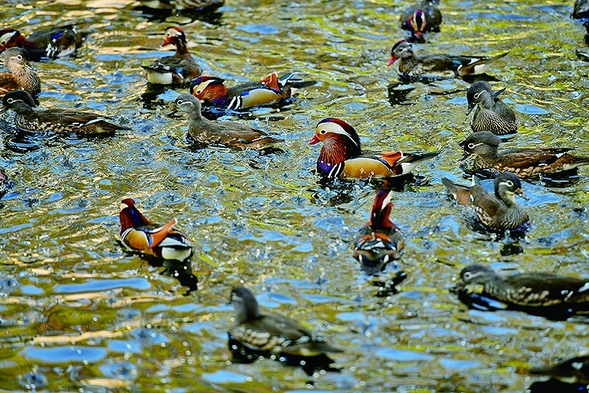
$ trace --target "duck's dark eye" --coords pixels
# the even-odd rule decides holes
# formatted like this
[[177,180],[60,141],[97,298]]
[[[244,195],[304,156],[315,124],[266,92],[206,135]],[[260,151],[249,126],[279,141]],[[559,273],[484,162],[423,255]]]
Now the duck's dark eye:
[[326,134],[327,131],[324,129],[320,129],[320,134]]
[[196,91],[196,94],[199,95],[204,91],[201,89],[200,89]]
[[2,41],[1,40],[0,45],[4,46],[7,42],[8,41]]
[[13,104],[11,103],[15,102],[15,100],[11,98],[8,98],[7,101],[8,104]]
[[474,95],[474,99],[478,99],[483,93],[485,91],[480,91],[482,92],[479,92]]
[[509,187],[513,187],[514,185],[514,184],[511,180],[507,180],[509,181],[506,181],[507,186]]
[[463,275],[463,279],[465,280],[469,280],[472,276],[473,275],[469,272],[465,272]]
[[467,146],[468,149],[474,149],[475,145],[474,143],[469,143]]
[[18,61],[22,60],[23,60],[23,59],[22,55],[18,55],[16,56],[17,60],[20,60]]

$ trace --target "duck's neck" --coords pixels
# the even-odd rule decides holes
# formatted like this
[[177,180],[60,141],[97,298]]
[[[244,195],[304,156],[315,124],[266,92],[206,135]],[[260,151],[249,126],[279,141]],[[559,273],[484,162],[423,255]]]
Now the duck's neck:
[[186,40],[184,39],[176,39],[175,42],[176,48],[175,57],[180,57],[184,58],[185,57],[192,57],[188,49]]

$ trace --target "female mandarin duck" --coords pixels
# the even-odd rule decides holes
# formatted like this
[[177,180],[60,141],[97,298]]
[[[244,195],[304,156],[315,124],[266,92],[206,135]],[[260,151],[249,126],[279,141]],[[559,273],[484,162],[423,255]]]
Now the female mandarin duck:
[[223,121],[212,121],[203,117],[201,113],[201,104],[199,99],[187,93],[179,95],[175,101],[176,111],[189,114],[189,125],[188,129],[189,133],[196,142],[200,144],[210,144],[225,145],[245,149],[262,149],[268,147],[268,145],[283,141],[242,123]]
[[476,109],[471,120],[471,127],[473,131],[490,131],[497,135],[509,134],[517,132],[518,127],[515,113],[498,97],[505,89],[494,92],[486,81],[478,81],[469,87],[467,91],[468,110],[467,115],[476,107]]
[[508,54],[508,52],[492,57],[470,56],[442,55],[434,55],[420,56],[416,54],[411,44],[405,40],[400,40],[392,47],[391,54],[391,58],[388,63],[389,66],[399,60],[399,71],[403,74],[417,78],[427,72],[436,72],[451,71],[457,76],[474,75],[484,74],[491,64]]
[[0,73],[0,96],[4,95],[8,92],[17,89],[25,90],[33,96],[37,96],[41,91],[41,83],[37,74],[29,64],[29,56],[27,50],[17,47],[12,47],[4,51],[5,61],[4,60],[5,67],[11,72],[5,73]]
[[383,270],[389,261],[400,258],[400,254],[404,246],[404,238],[400,231],[390,219],[390,214],[393,206],[392,199],[392,192],[387,189],[380,189],[376,195],[372,209],[370,219],[366,225],[360,230],[357,239],[351,247],[354,252],[354,256],[360,263],[365,273],[369,275],[376,274]]
[[382,152],[372,152],[362,153],[359,136],[354,128],[343,120],[335,118],[327,118],[320,121],[316,127],[315,134],[308,144],[313,145],[320,142],[324,142],[317,162],[317,172],[323,177],[329,179],[339,178],[344,179],[389,178],[405,175],[411,172],[420,162],[438,155],[438,152],[432,152],[405,154],[400,151]]
[[65,26],[40,30],[32,34],[27,38],[19,31],[11,28],[0,30],[0,53],[6,49],[12,47],[20,47],[27,50],[31,61],[39,61],[51,58],[55,58],[68,56],[74,53],[82,44],[85,40],[88,34],[78,32],[75,26]]
[[269,355],[313,357],[327,353],[338,353],[343,351],[316,337],[296,320],[283,315],[270,313],[266,314],[261,312],[257,301],[253,293],[245,287],[233,288],[229,302],[235,309],[235,321],[229,332],[229,338],[238,342],[252,350],[262,352]]
[[201,69],[188,50],[186,37],[184,31],[179,26],[168,27],[165,31],[165,37],[161,47],[169,44],[176,46],[176,51],[174,55],[158,59],[149,66],[142,66],[146,71],[148,81],[154,84],[170,85],[173,84],[181,84],[189,82],[193,79],[201,75]]
[[439,0],[423,0],[418,4],[414,5],[405,10],[401,16],[401,25],[402,29],[409,31],[413,40],[422,41],[424,32],[439,32],[442,21],[442,14],[438,8]]
[[494,181],[494,195],[486,192],[481,185],[476,184],[469,188],[465,186],[457,184],[446,178],[442,178],[443,184],[459,203],[471,207],[475,212],[478,218],[484,225],[492,230],[500,231],[507,230],[518,229],[529,220],[527,212],[515,202],[515,193],[523,197],[523,192],[520,179],[514,173],[504,172],[496,177]]
[[514,173],[521,178],[528,178],[543,174],[552,174],[575,169],[579,166],[589,164],[589,157],[576,156],[568,153],[572,148],[553,148],[549,147],[529,148],[515,148],[498,151],[501,139],[489,131],[480,131],[472,134],[459,144],[464,148],[465,154],[461,157],[461,161],[472,155],[476,156],[471,168],[465,168],[468,172],[473,173],[489,170],[503,172],[507,171]]
[[297,88],[309,86],[316,83],[313,81],[301,81],[295,78],[295,73],[289,73],[279,77],[275,71],[256,82],[251,82],[240,84],[227,88],[224,84],[225,79],[209,76],[203,76],[199,77],[192,82],[189,92],[206,105],[235,110],[247,109],[253,107],[270,105],[281,103],[292,96],[295,92]]
[[465,267],[460,274],[460,283],[456,291],[477,292],[481,295],[492,298],[504,303],[511,308],[520,309],[537,314],[544,312],[551,311],[547,316],[558,317],[562,316],[567,317],[578,311],[589,311],[589,281],[581,278],[563,276],[550,273],[540,272],[517,274],[505,277],[486,266],[476,264]]
[[122,209],[119,216],[121,225],[120,238],[122,243],[129,249],[133,251],[163,259],[168,260],[183,262],[189,259],[192,255],[194,250],[191,243],[186,236],[174,228],[177,222],[176,217],[163,226],[159,227],[147,219],[135,206],[135,201],[129,198],[121,201],[128,206]]
[[31,131],[48,131],[60,133],[65,132],[73,132],[83,134],[89,134],[110,133],[119,130],[130,130],[130,128],[112,122],[112,118],[89,112],[84,112],[66,109],[44,109],[36,108],[36,103],[28,92],[21,90],[14,90],[5,95],[3,99],[3,104],[6,109],[12,110],[17,113],[14,119],[16,126],[24,130]]

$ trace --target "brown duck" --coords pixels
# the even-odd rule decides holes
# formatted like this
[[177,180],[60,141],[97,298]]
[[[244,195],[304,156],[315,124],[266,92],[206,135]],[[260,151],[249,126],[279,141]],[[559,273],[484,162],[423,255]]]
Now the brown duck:
[[523,192],[520,179],[514,173],[504,172],[497,176],[494,181],[494,194],[487,193],[481,185],[476,184],[469,188],[465,186],[457,184],[446,178],[442,178],[443,184],[459,203],[470,207],[474,210],[482,224],[493,230],[499,231],[515,229],[519,228],[529,220],[527,212],[515,202],[515,193],[523,197]]
[[17,89],[25,90],[33,96],[38,95],[41,91],[41,83],[37,74],[29,64],[29,57],[28,53],[25,49],[18,47],[11,47],[4,51],[5,60],[4,65],[10,72],[0,73],[0,96],[4,96],[8,92]]
[[60,133],[69,132],[73,132],[81,134],[91,134],[108,133],[120,130],[130,130],[130,128],[114,123],[110,117],[88,112],[84,112],[66,109],[46,109],[38,108],[30,94],[23,90],[15,90],[8,93],[3,99],[3,104],[6,109],[12,110],[17,113],[14,119],[16,126],[24,130],[31,131],[50,131]]
[[476,107],[476,109],[471,120],[471,127],[473,131],[490,131],[497,135],[513,133],[517,132],[518,125],[514,111],[501,100],[498,97],[505,89],[494,92],[486,81],[478,81],[469,87],[467,91],[468,110],[467,115]]
[[568,153],[572,148],[555,148],[549,147],[527,148],[515,148],[498,151],[501,141],[499,137],[488,131],[475,132],[460,143],[465,153],[460,160],[464,160],[471,155],[476,155],[471,167],[465,170],[470,173],[491,170],[502,172],[508,171],[514,173],[521,178],[528,178],[543,174],[552,174],[575,169],[581,165],[589,164],[589,157],[576,156]]
[[485,73],[489,66],[497,60],[507,55],[509,52],[504,53],[494,57],[443,55],[445,54],[435,55],[419,56],[414,50],[411,44],[405,40],[400,40],[391,48],[391,58],[388,63],[389,66],[399,60],[399,72],[416,78],[425,73],[442,72],[446,71],[451,72],[456,76],[477,75]]
[[245,149],[262,149],[268,147],[268,145],[283,141],[251,127],[245,124],[234,122],[221,122],[208,120],[201,115],[201,104],[199,100],[190,94],[185,94],[179,95],[175,101],[176,111],[189,114],[189,133],[196,142],[202,144],[213,144],[230,146]]

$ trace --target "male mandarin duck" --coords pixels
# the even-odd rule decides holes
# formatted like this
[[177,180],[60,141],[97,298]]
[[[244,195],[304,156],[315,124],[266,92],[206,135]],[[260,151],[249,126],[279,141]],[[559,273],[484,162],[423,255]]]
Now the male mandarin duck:
[[294,94],[297,88],[309,86],[316,83],[313,81],[301,81],[295,78],[295,73],[289,73],[278,77],[278,73],[274,72],[255,82],[249,82],[240,84],[227,88],[224,84],[225,79],[209,76],[200,76],[192,82],[190,89],[190,93],[200,100],[203,104],[218,107],[235,110],[247,109],[256,106],[262,106],[280,103],[289,98]]
[[478,183],[469,188],[465,186],[457,184],[446,178],[442,178],[443,184],[459,203],[468,206],[472,208],[483,225],[492,230],[498,231],[519,229],[524,224],[528,222],[529,218],[527,212],[515,202],[515,193],[523,197],[523,192],[520,179],[514,173],[504,172],[497,176],[494,181],[494,194],[487,193]]
[[308,144],[313,145],[320,142],[324,142],[317,162],[317,172],[323,177],[329,179],[339,178],[344,179],[389,178],[409,174],[421,161],[437,156],[438,152],[411,153],[405,154],[400,151],[380,152],[362,152],[359,137],[355,129],[345,121],[335,118],[327,118],[320,121],[316,127],[315,134]]
[[12,47],[20,47],[27,50],[31,61],[39,61],[50,58],[64,57],[73,54],[82,44],[85,40],[88,34],[78,32],[75,26],[63,26],[50,28],[37,31],[29,36],[28,39],[18,30],[11,28],[0,30],[0,53],[6,49]]
[[392,192],[387,189],[380,189],[376,195],[368,223],[360,230],[356,240],[351,247],[354,252],[354,256],[360,263],[364,272],[369,275],[376,274],[383,270],[389,261],[400,258],[400,254],[404,246],[404,238],[402,234],[395,224],[390,220],[390,216],[393,205],[392,200]]
[[162,259],[183,262],[189,259],[192,255],[194,251],[191,243],[186,236],[173,228],[177,223],[176,217],[166,224],[160,227],[149,220],[135,207],[135,201],[129,198],[121,201],[128,207],[122,209],[119,216],[121,225],[120,236],[121,242],[130,250]]
[[421,56],[416,54],[411,44],[405,40],[400,40],[392,47],[391,54],[391,58],[388,63],[389,66],[399,60],[399,70],[402,74],[406,74],[411,77],[418,77],[427,72],[437,72],[452,71],[456,76],[477,75],[485,73],[491,64],[508,54],[508,52],[493,57],[471,56],[443,55],[445,54]]
[[235,318],[234,323],[229,332],[229,339],[234,340],[251,350],[263,353],[267,356],[292,356],[311,357],[323,355],[327,353],[338,353],[343,351],[314,335],[296,320],[279,314],[261,312],[257,301],[252,291],[244,287],[233,288],[230,297],[230,303],[235,311]]
[[270,145],[282,141],[263,132],[255,129],[246,124],[227,121],[212,121],[202,117],[200,100],[190,94],[185,94],[179,95],[175,101],[175,107],[176,111],[189,114],[189,125],[188,130],[190,135],[197,143],[206,145],[211,144],[231,146],[243,149],[262,149],[266,148]]
[[29,56],[27,50],[17,47],[12,47],[4,51],[4,55],[5,59],[4,64],[9,72],[0,73],[0,96],[3,96],[10,91],[17,89],[25,90],[33,96],[37,96],[41,91],[41,83],[37,74],[29,64]]
[[473,131],[490,131],[497,135],[513,133],[517,132],[518,125],[514,111],[510,108],[498,97],[505,89],[494,92],[490,86],[486,81],[478,81],[470,86],[467,92],[468,110],[467,115],[476,107],[476,109],[471,120],[471,127]]
[[486,266],[476,264],[465,267],[460,274],[460,284],[452,290],[456,292],[476,293],[483,296],[497,300],[505,304],[509,308],[520,309],[537,314],[550,310],[553,317],[567,317],[576,312],[589,311],[589,280],[580,278],[563,276],[545,272],[523,273],[505,277]]
[[15,125],[21,129],[29,131],[48,131],[60,133],[71,132],[82,134],[89,134],[110,133],[119,130],[129,130],[131,128],[114,123],[112,118],[89,112],[84,112],[66,109],[43,109],[36,107],[36,103],[29,93],[23,90],[14,90],[5,95],[3,99],[3,106],[7,109],[13,110],[16,114],[14,119]]
[[473,173],[490,170],[494,171],[515,173],[520,178],[528,178],[543,174],[552,174],[575,169],[579,166],[589,164],[589,157],[585,157],[568,154],[571,148],[553,148],[549,147],[527,148],[515,148],[498,151],[501,142],[500,138],[489,131],[480,131],[472,134],[460,143],[465,153],[460,160],[464,160],[471,155],[476,156],[470,168],[465,168],[469,173]]
[[186,37],[184,31],[180,27],[172,26],[165,29],[165,36],[161,46],[171,44],[176,47],[176,51],[174,55],[158,59],[149,66],[142,66],[146,71],[148,81],[154,84],[170,85],[173,84],[181,84],[189,82],[193,79],[201,75],[202,71],[200,67],[188,50]]
[[420,41],[423,40],[423,34],[426,32],[439,32],[442,21],[442,14],[438,8],[439,0],[422,0],[421,2],[406,9],[400,17],[402,29],[409,31],[412,39]]

